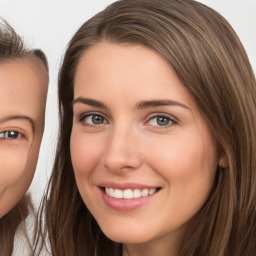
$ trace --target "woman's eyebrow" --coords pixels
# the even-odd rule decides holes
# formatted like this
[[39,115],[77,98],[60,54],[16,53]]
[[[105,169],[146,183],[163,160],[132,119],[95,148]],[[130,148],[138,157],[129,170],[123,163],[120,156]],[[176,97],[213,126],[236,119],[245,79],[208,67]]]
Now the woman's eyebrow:
[[[173,100],[165,99],[160,99],[162,100],[156,99],[158,100],[148,100],[142,101],[136,104],[136,108],[138,109],[142,109],[154,107],[163,106],[179,106],[189,110],[189,107],[179,102]],[[78,97],[72,101],[72,105],[77,104],[75,103],[80,103],[88,105],[95,107],[103,108],[108,109],[108,107],[103,103],[99,101],[92,99],[88,98]]]
[[107,109],[108,107],[104,104],[103,103],[93,99],[87,98],[79,97],[77,98],[72,101],[72,105],[77,104],[75,103],[80,103],[96,107],[103,108]]
[[7,122],[5,121],[18,120],[24,120],[28,122],[32,127],[32,130],[34,130],[35,124],[33,119],[28,116],[24,115],[10,115],[12,116],[8,116],[1,118],[0,119],[0,123]]
[[184,104],[173,100],[166,99],[162,99],[158,100],[159,99],[155,100],[147,100],[139,102],[136,106],[136,108],[141,109],[149,108],[153,107],[164,106],[179,106],[189,110],[189,107],[185,105]]

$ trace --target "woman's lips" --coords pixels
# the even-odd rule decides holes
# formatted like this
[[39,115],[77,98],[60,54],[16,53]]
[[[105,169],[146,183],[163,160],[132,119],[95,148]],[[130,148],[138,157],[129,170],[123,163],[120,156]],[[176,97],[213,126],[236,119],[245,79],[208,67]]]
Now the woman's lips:
[[141,189],[137,189],[139,188],[133,189],[125,189],[125,190],[110,188],[105,188],[105,193],[111,197],[119,199],[133,199],[147,196],[155,193],[157,190],[156,188],[146,189],[147,188]]
[[104,183],[106,184],[101,184],[100,188],[104,202],[111,208],[115,210],[124,211],[129,211],[134,210],[142,206],[148,202],[160,189],[160,188],[149,186],[138,184],[124,184]]

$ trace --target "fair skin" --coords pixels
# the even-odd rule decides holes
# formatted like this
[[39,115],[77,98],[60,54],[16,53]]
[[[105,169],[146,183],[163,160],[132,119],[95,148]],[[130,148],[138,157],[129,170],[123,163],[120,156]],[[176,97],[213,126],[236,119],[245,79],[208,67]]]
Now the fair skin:
[[85,203],[95,218],[104,233],[112,240],[124,244],[123,255],[135,256],[168,255],[177,256],[185,233],[191,220],[206,202],[213,185],[217,166],[222,160],[217,153],[216,144],[207,125],[191,95],[178,78],[175,72],[163,58],[152,50],[141,45],[119,44],[101,42],[86,50],[79,62],[75,76],[73,109],[74,113],[73,125],[71,137],[71,158],[79,191]]
[[44,128],[44,116],[46,100],[48,80],[48,75],[46,69],[41,61],[37,58],[31,56],[29,57],[16,58],[0,62],[0,86],[1,90],[0,97],[0,170],[1,177],[0,182],[0,218],[7,214],[20,200],[25,194],[32,180],[35,171],[39,150]]

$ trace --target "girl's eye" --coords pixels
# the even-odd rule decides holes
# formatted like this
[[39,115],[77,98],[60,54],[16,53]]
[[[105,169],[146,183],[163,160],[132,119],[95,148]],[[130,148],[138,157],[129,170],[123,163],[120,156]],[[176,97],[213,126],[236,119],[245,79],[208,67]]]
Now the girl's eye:
[[91,115],[87,115],[83,117],[82,117],[80,121],[81,121],[86,125],[98,125],[107,123],[106,119],[100,115],[94,114],[89,114]]
[[17,139],[20,135],[20,133],[16,131],[3,131],[5,132],[0,132],[0,139]]
[[149,125],[154,126],[161,126],[163,127],[168,126],[175,123],[175,122],[168,117],[162,116],[157,116],[150,118],[150,120],[148,122]]

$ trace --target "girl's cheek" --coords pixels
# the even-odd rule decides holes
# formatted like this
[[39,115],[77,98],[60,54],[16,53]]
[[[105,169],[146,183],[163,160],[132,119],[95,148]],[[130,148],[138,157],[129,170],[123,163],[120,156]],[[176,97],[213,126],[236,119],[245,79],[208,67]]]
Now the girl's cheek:
[[2,188],[3,187],[8,186],[17,182],[20,180],[24,173],[26,173],[26,168],[28,157],[28,153],[27,149],[22,149],[18,147],[14,148],[12,147],[8,148],[4,147],[6,149],[0,148],[0,168],[1,178],[0,183]]

